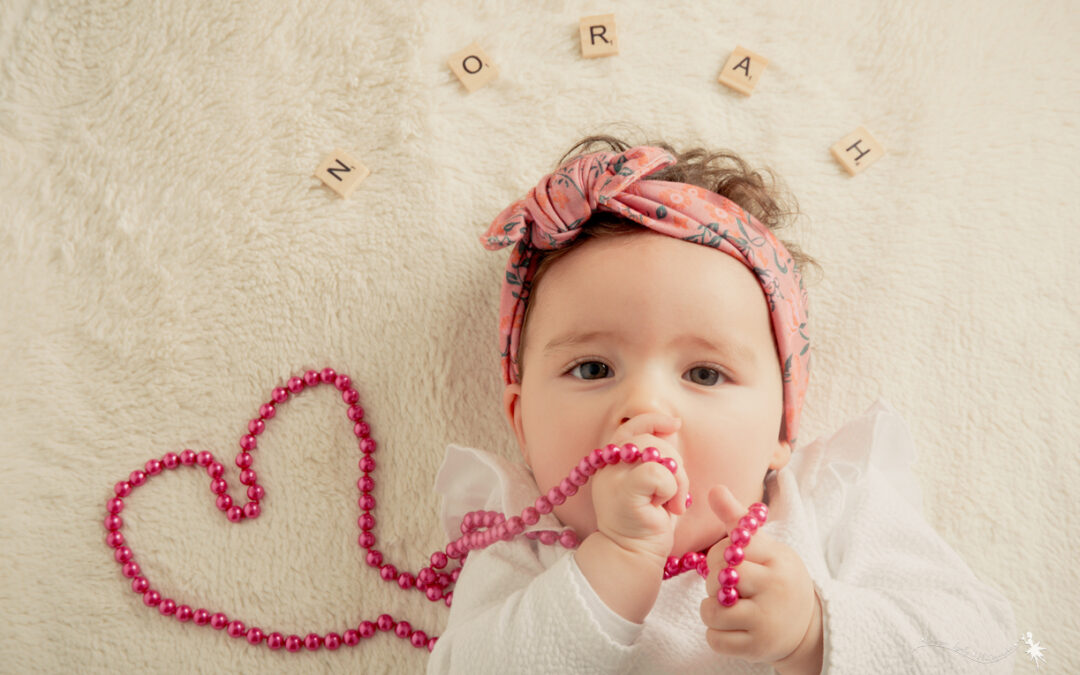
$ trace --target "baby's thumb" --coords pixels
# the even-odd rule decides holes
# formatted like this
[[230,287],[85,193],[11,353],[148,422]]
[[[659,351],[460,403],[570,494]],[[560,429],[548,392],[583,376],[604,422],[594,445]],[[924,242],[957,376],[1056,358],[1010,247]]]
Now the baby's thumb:
[[708,501],[712,510],[725,525],[729,532],[737,526],[739,519],[747,512],[747,507],[741,504],[738,500],[725,485],[716,485],[709,490]]

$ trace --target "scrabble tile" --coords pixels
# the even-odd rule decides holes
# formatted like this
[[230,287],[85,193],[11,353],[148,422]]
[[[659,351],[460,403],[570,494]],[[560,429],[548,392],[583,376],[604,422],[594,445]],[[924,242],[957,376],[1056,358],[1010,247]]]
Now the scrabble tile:
[[465,48],[451,56],[448,60],[448,64],[451,69],[470,93],[485,86],[498,77],[498,69],[492,64],[487,56],[475,41]]
[[885,150],[881,143],[870,134],[864,127],[860,126],[856,131],[846,136],[831,147],[831,152],[840,164],[852,175],[856,175],[885,154]]
[[614,14],[606,14],[580,18],[579,26],[582,54],[583,58],[593,58],[616,55],[618,54],[618,46]]
[[332,153],[328,154],[316,170],[314,175],[320,179],[343,198],[347,198],[360,182],[370,174],[370,170],[342,149],[335,149]]
[[745,95],[750,95],[758,83],[763,72],[769,62],[766,58],[737,45],[725,64],[718,81],[723,84]]

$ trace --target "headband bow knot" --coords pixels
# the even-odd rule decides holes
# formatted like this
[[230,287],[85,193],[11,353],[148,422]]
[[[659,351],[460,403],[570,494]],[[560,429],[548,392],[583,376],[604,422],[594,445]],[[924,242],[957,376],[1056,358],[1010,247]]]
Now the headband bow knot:
[[502,210],[480,239],[486,249],[495,250],[514,244],[507,266],[500,299],[500,350],[505,384],[520,382],[520,369],[517,360],[521,329],[536,270],[541,258],[537,251],[562,248],[571,244],[595,211],[607,211],[662,234],[717,249],[741,261],[756,276],[767,302],[783,380],[784,414],[783,438],[794,448],[799,416],[808,383],[810,354],[806,328],[808,299],[799,270],[784,245],[748,211],[717,193],[685,183],[644,179],[649,175],[675,163],[676,159],[661,147],[637,146],[620,153],[598,152],[580,156],[541,179],[526,196]]

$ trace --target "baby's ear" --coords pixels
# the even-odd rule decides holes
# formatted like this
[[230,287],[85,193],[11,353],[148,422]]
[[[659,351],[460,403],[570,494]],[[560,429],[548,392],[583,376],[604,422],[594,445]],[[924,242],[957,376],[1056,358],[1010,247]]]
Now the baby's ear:
[[525,462],[529,463],[528,449],[525,441],[522,421],[521,396],[522,388],[520,383],[514,383],[506,386],[504,393],[504,410],[509,423],[515,434],[519,444],[519,449]]
[[789,441],[778,441],[777,446],[772,455],[769,466],[770,469],[778,470],[784,467],[789,462],[791,455],[791,446]]

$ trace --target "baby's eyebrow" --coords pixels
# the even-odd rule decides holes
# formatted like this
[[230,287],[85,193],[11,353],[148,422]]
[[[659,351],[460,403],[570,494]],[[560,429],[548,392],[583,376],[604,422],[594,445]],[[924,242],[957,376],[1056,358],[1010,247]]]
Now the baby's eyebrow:
[[[728,341],[714,342],[696,334],[683,334],[673,340],[672,344],[689,344],[713,351],[734,359],[752,364],[756,359],[753,351],[741,343]],[[547,355],[566,350],[584,343],[601,338],[616,338],[614,332],[598,330],[579,333],[575,332],[568,333],[553,339],[545,346],[543,353]]]

